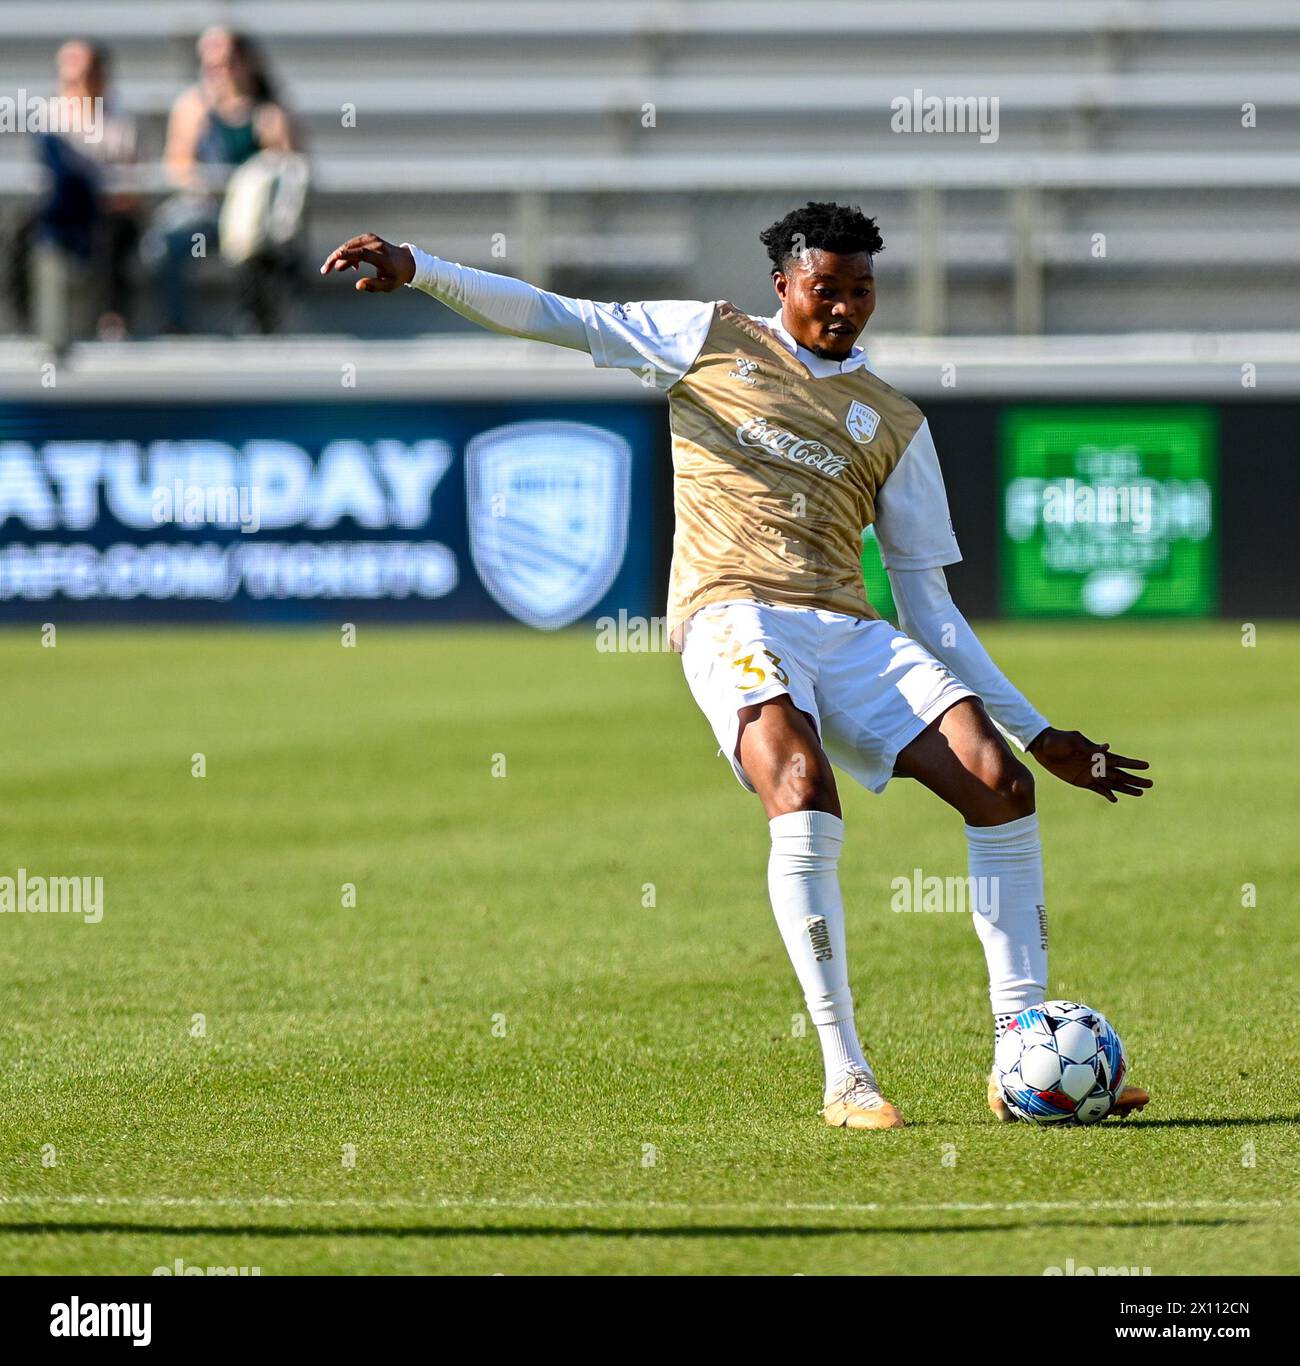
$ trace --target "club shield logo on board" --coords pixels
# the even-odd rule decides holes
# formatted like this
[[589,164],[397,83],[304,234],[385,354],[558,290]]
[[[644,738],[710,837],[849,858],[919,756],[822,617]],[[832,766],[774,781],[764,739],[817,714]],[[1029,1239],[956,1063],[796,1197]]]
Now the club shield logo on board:
[[595,606],[614,583],[626,551],[630,510],[631,450],[622,436],[600,427],[564,421],[536,421],[505,425],[477,435],[466,446],[466,464],[469,538],[472,561],[488,593],[507,613],[535,628],[550,630],[569,625]]

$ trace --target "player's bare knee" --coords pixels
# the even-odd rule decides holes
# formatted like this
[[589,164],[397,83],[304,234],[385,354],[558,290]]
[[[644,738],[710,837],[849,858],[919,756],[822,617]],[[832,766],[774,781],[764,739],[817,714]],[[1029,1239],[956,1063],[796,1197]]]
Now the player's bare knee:
[[806,751],[797,746],[786,754],[772,777],[772,796],[776,805],[783,811],[823,810],[835,812],[839,809],[834,785],[829,766],[819,752],[811,750]]
[[833,796],[833,786],[822,766],[815,758],[795,752],[787,761],[779,775],[777,796],[782,807],[789,811],[830,809],[828,802]]
[[1000,740],[983,745],[967,762],[968,769],[978,780],[986,795],[978,804],[987,815],[1007,820],[1030,814],[1035,810],[1034,778],[1031,772]]

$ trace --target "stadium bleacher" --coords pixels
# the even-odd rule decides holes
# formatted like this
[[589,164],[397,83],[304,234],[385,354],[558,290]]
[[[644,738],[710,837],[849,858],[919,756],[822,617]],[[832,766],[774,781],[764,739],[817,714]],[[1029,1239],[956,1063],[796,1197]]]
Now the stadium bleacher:
[[[306,133],[315,168],[310,245],[318,254],[362,228],[420,241],[448,256],[597,297],[672,295],[728,297],[757,310],[767,302],[757,230],[801,197],[847,197],[880,217],[887,245],[879,326],[889,331],[955,335],[1300,329],[1300,8],[1284,0],[1241,6],[1161,1],[1063,6],[1026,0],[819,5],[810,21],[777,0],[736,3],[387,3],[374,27],[357,32],[356,5],[333,0],[171,1],[138,6],[77,0],[52,6],[1,5],[0,90],[47,90],[52,49],[66,36],[89,35],[110,45],[123,104],[143,122],[151,161],[140,178],[151,195],[165,188],[156,161],[169,102],[190,77],[193,35],[216,20],[257,35]],[[291,320],[296,330],[404,332],[455,324],[433,309],[359,310],[345,292],[311,284]],[[894,132],[890,102],[913,94],[998,98],[998,138]],[[0,136],[0,213],[17,206],[39,183],[23,138]]]

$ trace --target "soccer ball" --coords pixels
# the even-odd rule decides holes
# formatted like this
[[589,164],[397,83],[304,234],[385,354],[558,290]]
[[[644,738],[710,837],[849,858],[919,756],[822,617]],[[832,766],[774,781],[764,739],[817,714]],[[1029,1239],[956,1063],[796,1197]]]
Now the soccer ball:
[[1055,1000],[1017,1014],[995,1049],[995,1074],[1003,1096],[1011,1111],[1020,1119],[1039,1124],[1067,1123],[1090,1124],[1104,1119],[1114,1105],[1127,1071],[1127,1055],[1118,1034],[1102,1014],[1081,1003]]

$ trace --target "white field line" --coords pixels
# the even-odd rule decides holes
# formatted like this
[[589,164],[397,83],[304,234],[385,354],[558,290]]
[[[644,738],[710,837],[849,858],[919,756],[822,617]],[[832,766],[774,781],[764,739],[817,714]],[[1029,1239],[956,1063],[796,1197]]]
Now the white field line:
[[1300,1209],[1300,1200],[1238,1200],[1234,1199],[980,1202],[703,1202],[640,1200],[570,1200],[546,1198],[445,1197],[315,1198],[263,1196],[156,1196],[65,1194],[61,1195],[17,1194],[0,1196],[0,1209],[31,1207],[115,1208],[127,1209],[334,1210],[376,1211],[493,1210],[504,1211],[720,1213],[737,1212],[854,1214],[885,1214],[1188,1211],[1291,1211]]

